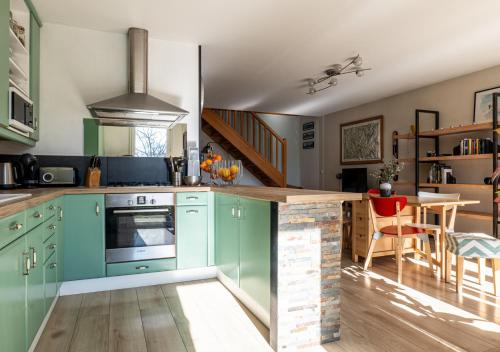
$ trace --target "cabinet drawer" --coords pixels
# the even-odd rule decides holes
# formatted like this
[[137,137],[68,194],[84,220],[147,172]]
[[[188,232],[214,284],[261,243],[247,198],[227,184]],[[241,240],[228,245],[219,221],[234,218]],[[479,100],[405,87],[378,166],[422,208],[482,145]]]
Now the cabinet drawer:
[[24,211],[19,213],[12,215],[0,220],[0,249],[18,238],[26,232],[26,215]]
[[176,205],[207,205],[208,203],[208,192],[178,192],[180,193],[176,193]]
[[57,237],[56,235],[52,235],[44,244],[43,253],[43,263],[47,263],[45,262],[50,258],[52,254],[56,252],[57,242]]
[[53,301],[57,294],[57,259],[55,255],[50,257],[46,264],[44,266],[44,278],[45,284],[44,288],[45,304],[45,313],[49,310],[51,306]]
[[140,261],[121,263],[114,263],[106,265],[107,272],[107,276],[116,276],[136,274],[155,272],[166,271],[171,270],[175,270],[177,265],[175,258],[170,258],[168,259],[148,260],[144,261]]
[[52,199],[54,200],[49,201],[44,204],[44,208],[45,220],[47,220],[54,216],[57,212],[57,208],[56,199]]
[[56,217],[52,217],[52,219],[51,219],[44,224],[43,226],[45,226],[45,230],[43,234],[43,240],[44,242],[51,237],[56,233],[57,225],[57,219]]
[[27,224],[27,228],[26,231],[28,231],[41,224],[45,221],[44,212],[44,204],[42,204],[35,207],[31,208],[26,211]]

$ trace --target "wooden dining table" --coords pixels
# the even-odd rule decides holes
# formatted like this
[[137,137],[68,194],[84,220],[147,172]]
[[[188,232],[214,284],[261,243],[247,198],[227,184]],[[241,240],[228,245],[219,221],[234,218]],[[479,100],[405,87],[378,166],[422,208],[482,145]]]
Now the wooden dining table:
[[447,258],[445,244],[445,235],[447,227],[447,208],[455,206],[459,207],[467,205],[480,203],[480,200],[467,200],[463,199],[457,200],[451,200],[446,198],[432,197],[406,196],[407,200],[407,206],[411,206],[416,208],[416,222],[421,224],[421,208],[432,208],[438,212],[441,235],[439,236],[440,240],[440,260],[438,260],[438,265],[440,269],[440,276],[442,281],[449,282],[450,278],[448,276],[449,270],[446,270],[447,265],[451,265],[451,263],[447,263]]

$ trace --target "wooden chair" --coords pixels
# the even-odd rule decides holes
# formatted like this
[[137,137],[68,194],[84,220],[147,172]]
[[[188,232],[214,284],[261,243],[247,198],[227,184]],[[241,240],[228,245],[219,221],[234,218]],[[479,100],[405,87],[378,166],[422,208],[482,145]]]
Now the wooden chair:
[[[420,224],[412,224],[408,225],[411,226],[422,229],[427,233],[433,235],[435,244],[436,258],[437,262],[441,262],[441,229],[440,225],[431,224],[427,224],[427,208],[423,208],[422,220]],[[419,197],[433,198],[448,199],[457,201],[461,198],[459,193],[448,194],[444,193],[418,192]],[[447,211],[451,211],[451,215],[448,222],[447,227],[447,231],[453,232],[455,223],[457,210],[457,206],[455,205],[453,206],[449,206],[444,209]],[[436,209],[430,208],[433,210],[439,211],[442,209]]]
[[[448,232],[445,235],[447,253],[456,256],[456,289],[459,294],[462,290],[464,267],[464,258],[468,257],[492,260],[493,279],[494,287],[494,295],[500,298],[500,240],[483,233],[470,233]],[[451,270],[448,265],[447,270]]]
[[[407,201],[407,197],[390,197],[386,198],[373,196],[370,196],[369,204],[372,222],[374,230],[366,259],[364,265],[364,270],[367,270],[369,264],[372,259],[373,253],[377,240],[384,236],[392,237],[396,254],[397,270],[398,274],[397,279],[399,285],[402,280],[402,268],[404,241],[408,239],[420,238],[423,242],[431,276],[434,276],[431,251],[428,234],[423,229],[401,224],[401,211],[405,208]],[[390,217],[396,215],[396,225],[386,226],[379,229],[377,222],[377,216]]]

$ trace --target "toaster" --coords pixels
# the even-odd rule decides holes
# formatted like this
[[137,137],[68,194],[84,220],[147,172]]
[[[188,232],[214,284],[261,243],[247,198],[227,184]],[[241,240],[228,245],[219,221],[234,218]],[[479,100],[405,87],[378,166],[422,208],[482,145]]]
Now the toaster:
[[72,167],[40,167],[39,176],[39,185],[76,185],[77,181],[77,170]]

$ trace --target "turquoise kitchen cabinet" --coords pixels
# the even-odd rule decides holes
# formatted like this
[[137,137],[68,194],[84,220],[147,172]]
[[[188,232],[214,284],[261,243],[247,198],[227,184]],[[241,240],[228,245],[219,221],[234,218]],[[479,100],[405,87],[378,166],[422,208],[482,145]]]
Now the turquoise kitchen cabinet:
[[237,196],[226,195],[217,193],[215,195],[215,264],[222,273],[229,278],[239,287],[239,254],[240,250],[239,235],[239,229],[238,212],[239,200]]
[[240,263],[240,287],[268,312],[270,311],[270,270],[271,230],[270,202],[240,197]]
[[0,251],[0,337],[1,351],[24,351],[27,349],[26,344],[26,312],[25,308],[26,300],[26,278],[29,261],[27,250],[26,236],[23,236]]
[[208,208],[206,205],[192,206],[178,206],[176,209],[176,216],[177,266],[178,269],[183,269],[201,267],[206,267],[208,264]]
[[57,210],[56,216],[57,218],[56,243],[57,265],[57,281],[59,288],[64,279],[64,218],[64,197],[59,197],[56,202]]
[[43,266],[44,284],[45,282],[44,289],[44,300],[45,314],[50,309],[51,305],[57,294],[57,256],[55,252],[47,261]]
[[65,195],[64,200],[64,281],[96,278],[105,277],[105,239],[104,230],[105,226],[104,219],[104,195]]
[[37,20],[33,14],[30,14],[30,98],[33,103],[33,114],[34,120],[33,127],[34,131],[30,136],[32,140],[39,141],[39,130],[40,98],[40,26]]
[[26,231],[26,214],[24,211],[4,218],[0,220],[0,249],[5,246],[12,242],[16,239],[23,235]]
[[43,265],[43,237],[46,230],[44,226],[39,226],[26,235],[27,240],[28,254],[30,258],[30,264],[29,275],[26,276],[27,280],[27,345],[29,346],[33,340],[45,316],[44,278]]
[[176,263],[176,258],[168,258],[164,259],[160,259],[139,261],[116,263],[107,264],[107,277],[137,274],[156,272],[164,271],[175,270],[177,266]]

